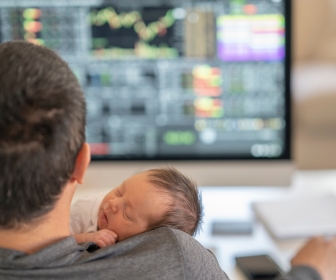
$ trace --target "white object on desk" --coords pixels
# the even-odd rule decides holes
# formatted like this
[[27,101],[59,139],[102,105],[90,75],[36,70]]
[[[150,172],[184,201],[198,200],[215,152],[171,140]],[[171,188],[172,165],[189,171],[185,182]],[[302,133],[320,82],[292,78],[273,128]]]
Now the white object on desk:
[[269,200],[284,199],[309,195],[314,196],[318,196],[335,192],[336,195],[336,170],[322,170],[318,171],[298,171],[294,174],[292,185],[287,188],[263,187],[248,187],[244,188],[234,187],[207,187],[201,188],[203,195],[204,213],[205,211],[203,230],[196,238],[207,248],[214,248],[220,265],[232,280],[247,280],[235,266],[234,256],[245,254],[270,254],[278,264],[287,272],[290,267],[290,260],[303,245],[307,239],[288,239],[280,240],[272,238],[262,224],[256,221],[252,235],[248,236],[212,236],[211,231],[212,221],[224,219],[225,220],[244,221],[253,219],[253,212],[251,208],[251,203]]
[[336,235],[336,198],[333,194],[327,195],[301,196],[278,200],[273,200],[255,203],[253,207],[257,216],[264,224],[272,236],[278,239],[301,238],[305,238],[320,235],[329,236]]

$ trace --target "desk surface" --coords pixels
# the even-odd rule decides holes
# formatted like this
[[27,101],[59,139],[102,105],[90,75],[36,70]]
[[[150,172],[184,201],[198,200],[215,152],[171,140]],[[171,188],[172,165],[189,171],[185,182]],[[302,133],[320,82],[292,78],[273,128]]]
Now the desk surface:
[[[234,257],[238,255],[259,254],[268,254],[286,271],[290,268],[289,263],[291,258],[295,253],[306,241],[302,239],[280,241],[274,240],[260,223],[255,219],[251,206],[252,202],[284,197],[283,198],[304,194],[321,194],[325,193],[336,192],[336,170],[327,171],[300,171],[296,172],[293,178],[291,186],[287,187],[201,187],[204,209],[204,221],[201,233],[196,236],[196,239],[206,247],[214,251],[222,268],[232,280],[244,280],[243,275],[236,269],[235,264]],[[253,229],[252,234],[243,236],[213,236],[211,233],[211,228],[213,221],[253,221]],[[111,187],[106,185],[106,189],[93,189],[81,188],[79,185],[74,197],[74,201],[81,196],[100,191],[109,191]]]
[[[307,241],[303,239],[283,240],[275,240],[270,236],[261,223],[257,221],[251,208],[251,202],[291,197],[303,194],[308,195],[328,193],[335,193],[336,189],[336,170],[330,171],[300,171],[295,173],[291,186],[286,188],[279,187],[201,187],[203,197],[204,211],[205,212],[203,230],[196,238],[199,241],[206,247],[214,251],[222,268],[232,280],[241,280],[245,279],[235,265],[234,257],[240,255],[269,254],[286,272],[290,267],[290,260],[297,250]],[[232,235],[214,236],[211,234],[213,221],[253,221],[253,230],[251,235]]]

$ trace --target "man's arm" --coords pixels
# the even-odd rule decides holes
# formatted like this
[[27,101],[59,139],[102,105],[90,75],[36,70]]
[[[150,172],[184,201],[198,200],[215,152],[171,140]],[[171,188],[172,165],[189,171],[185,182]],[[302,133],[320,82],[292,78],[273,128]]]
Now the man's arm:
[[307,266],[294,266],[290,271],[290,272],[283,276],[279,277],[278,277],[274,280],[322,280],[322,279],[320,275],[314,268]]
[[278,278],[275,280],[334,280],[336,273],[336,238],[328,240],[322,237],[315,237],[310,240],[296,255],[291,261],[292,267],[291,271],[287,275]]

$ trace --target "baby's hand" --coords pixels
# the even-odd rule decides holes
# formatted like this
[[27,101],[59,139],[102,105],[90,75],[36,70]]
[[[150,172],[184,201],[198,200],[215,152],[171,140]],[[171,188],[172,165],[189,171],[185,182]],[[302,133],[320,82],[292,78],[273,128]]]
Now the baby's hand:
[[90,241],[95,243],[101,248],[112,245],[116,243],[118,237],[116,233],[113,231],[107,229],[103,229],[96,232],[94,232],[86,233],[85,238],[85,242],[89,242]]

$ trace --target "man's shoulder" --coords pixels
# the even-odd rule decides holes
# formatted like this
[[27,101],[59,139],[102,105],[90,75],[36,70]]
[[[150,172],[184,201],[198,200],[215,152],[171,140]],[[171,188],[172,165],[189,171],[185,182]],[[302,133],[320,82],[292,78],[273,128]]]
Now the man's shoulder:
[[[126,280],[141,279],[226,279],[225,275],[220,268],[214,256],[193,238],[185,233],[167,228],[160,228],[138,235],[106,248],[96,250],[92,250],[92,244],[85,244],[81,246],[74,243],[74,239],[70,237],[49,247],[42,250],[35,255],[27,255],[17,256],[8,262],[7,267],[0,266],[0,279],[69,279],[80,280],[96,278],[101,279],[122,279]],[[27,269],[30,265],[33,269]]]
[[123,241],[113,246],[98,250],[96,252],[98,258],[106,257],[108,259],[112,257],[116,254],[124,254],[129,255],[128,261],[136,263],[138,267],[134,269],[135,273],[144,269],[148,272],[144,279],[228,279],[227,275],[221,269],[215,256],[192,237],[184,232],[166,227],[162,227],[139,235]]

